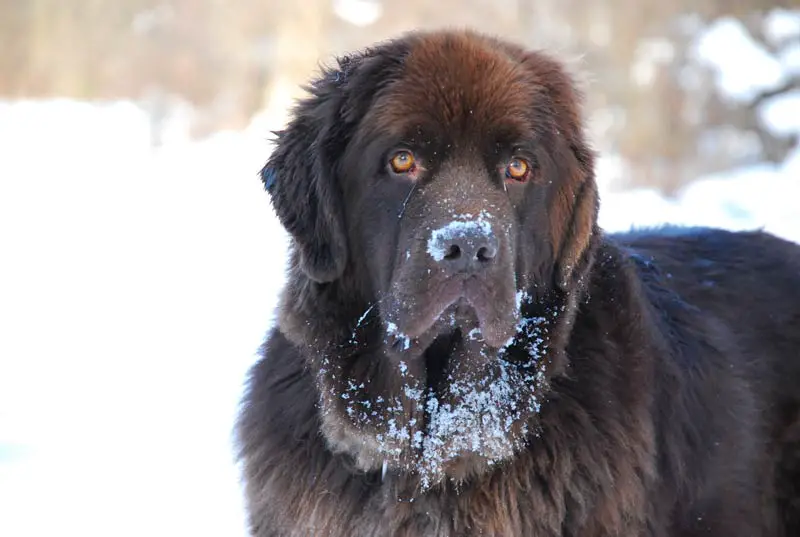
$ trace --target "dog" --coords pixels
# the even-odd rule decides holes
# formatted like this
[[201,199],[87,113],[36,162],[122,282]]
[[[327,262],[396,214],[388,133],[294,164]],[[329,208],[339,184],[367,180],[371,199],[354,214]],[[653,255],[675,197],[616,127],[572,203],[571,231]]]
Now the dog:
[[800,535],[800,247],[765,233],[670,227],[611,235],[598,228],[599,197],[594,175],[595,155],[584,135],[581,92],[566,67],[553,56],[471,30],[442,30],[407,33],[338,60],[309,85],[262,172],[276,214],[291,238],[289,266],[276,322],[251,372],[236,429],[251,533],[255,536],[550,536],[747,537]]

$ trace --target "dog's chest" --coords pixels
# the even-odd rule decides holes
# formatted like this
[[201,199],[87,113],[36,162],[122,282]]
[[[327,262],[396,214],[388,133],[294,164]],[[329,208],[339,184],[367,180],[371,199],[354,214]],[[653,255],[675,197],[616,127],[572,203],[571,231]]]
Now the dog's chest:
[[295,525],[289,535],[295,537],[310,535],[325,535],[331,537],[383,536],[390,537],[466,537],[476,535],[490,535],[498,537],[528,535],[535,535],[545,537],[559,535],[544,527],[528,527],[514,513],[525,506],[515,505],[500,506],[498,499],[473,492],[458,494],[451,492],[438,494],[434,492],[412,498],[398,491],[396,487],[388,484],[377,488],[370,496],[358,498],[327,494],[307,515],[293,522]]

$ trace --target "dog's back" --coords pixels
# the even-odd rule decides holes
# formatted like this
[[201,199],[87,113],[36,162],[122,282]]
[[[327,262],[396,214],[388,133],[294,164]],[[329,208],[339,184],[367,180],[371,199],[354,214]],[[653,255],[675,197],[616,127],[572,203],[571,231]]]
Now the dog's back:
[[756,434],[767,444],[762,468],[757,469],[765,497],[776,497],[779,513],[767,513],[768,518],[777,518],[775,526],[785,528],[785,536],[800,535],[800,246],[761,232],[735,232],[697,228],[663,228],[613,236],[614,241],[625,248],[638,268],[645,285],[674,292],[672,299],[698,311],[699,315],[720,326],[720,331],[730,352],[724,365],[753,393],[754,411],[760,415],[761,428]]

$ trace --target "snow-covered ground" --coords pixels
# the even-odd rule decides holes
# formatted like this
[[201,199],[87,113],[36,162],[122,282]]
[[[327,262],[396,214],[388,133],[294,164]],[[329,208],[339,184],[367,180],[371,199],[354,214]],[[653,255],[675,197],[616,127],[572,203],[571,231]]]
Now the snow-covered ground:
[[[151,133],[146,114],[131,103],[90,104],[57,99],[53,101],[0,103],[0,535],[17,537],[53,535],[109,536],[244,535],[244,522],[239,485],[230,440],[242,380],[267,329],[283,277],[285,239],[256,175],[269,150],[263,123],[239,133],[222,133],[201,142],[188,142],[175,135],[160,149],[150,148]],[[696,182],[670,201],[649,190],[613,193],[606,189],[618,167],[613,157],[606,157],[599,168],[602,193],[601,224],[610,230],[668,222],[742,229],[761,227],[800,243],[800,148],[781,166],[760,165]],[[800,131],[800,95],[792,94],[764,109],[765,118],[777,129]],[[708,55],[717,49],[713,39],[705,42]]]
[[283,268],[284,236],[276,224],[256,174],[269,148],[259,135],[222,134],[201,143],[173,145],[153,152],[145,115],[129,104],[94,105],[56,101],[0,105],[0,414],[0,536],[52,535],[113,536],[244,535],[240,496],[229,439],[242,380],[269,323]]

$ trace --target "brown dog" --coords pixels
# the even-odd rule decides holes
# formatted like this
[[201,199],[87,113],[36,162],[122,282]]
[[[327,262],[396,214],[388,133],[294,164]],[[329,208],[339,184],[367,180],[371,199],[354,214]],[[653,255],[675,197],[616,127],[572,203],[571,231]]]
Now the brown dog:
[[291,263],[280,307],[279,324],[266,340],[261,361],[253,368],[238,427],[252,534],[259,536],[684,536],[747,537],[800,535],[800,247],[765,234],[674,228],[610,237],[596,227],[598,202],[593,155],[584,138],[578,93],[562,65],[545,55],[472,32],[411,33],[344,59],[312,83],[311,96],[300,103],[263,172],[277,214],[292,238]]

